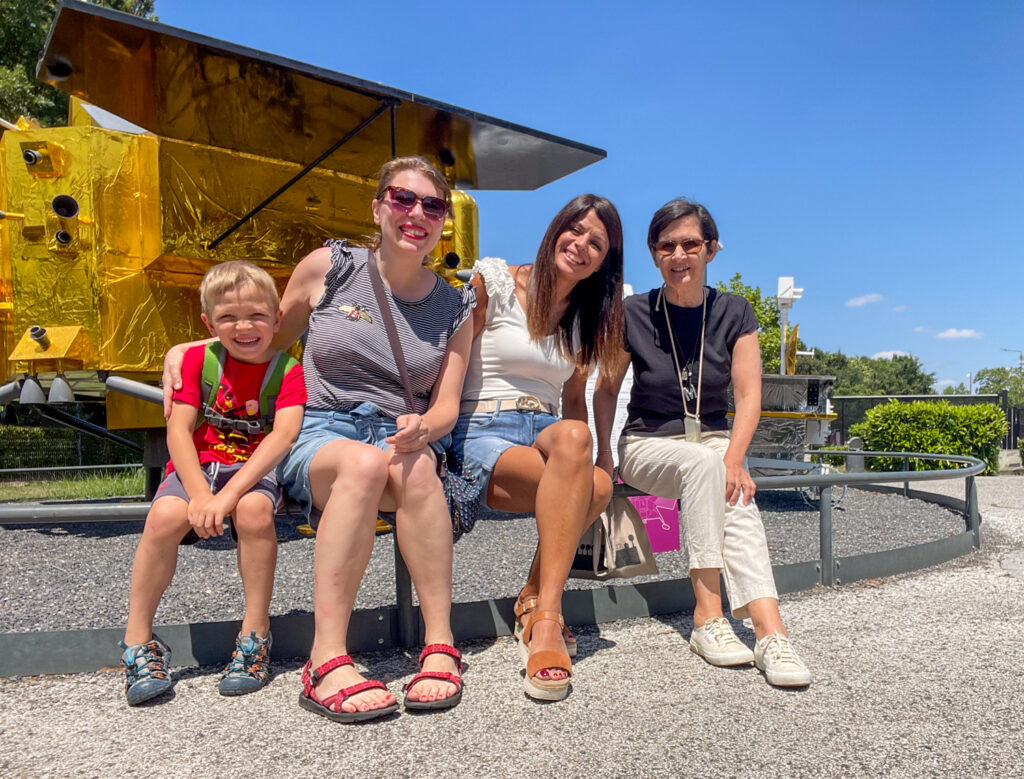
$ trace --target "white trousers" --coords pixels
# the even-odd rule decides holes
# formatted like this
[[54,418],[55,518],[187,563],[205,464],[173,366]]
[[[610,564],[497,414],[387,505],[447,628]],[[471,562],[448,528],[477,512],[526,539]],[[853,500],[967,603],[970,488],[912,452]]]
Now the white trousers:
[[752,600],[765,597],[777,598],[764,529],[758,509],[753,499],[744,507],[742,496],[733,507],[725,501],[725,467],[722,459],[729,445],[729,433],[724,432],[703,433],[701,443],[688,442],[684,436],[663,437],[624,435],[619,439],[619,475],[627,484],[659,497],[681,499],[680,526],[681,540],[688,554],[690,569],[717,568],[722,569],[733,614],[738,620],[748,617],[747,606]]

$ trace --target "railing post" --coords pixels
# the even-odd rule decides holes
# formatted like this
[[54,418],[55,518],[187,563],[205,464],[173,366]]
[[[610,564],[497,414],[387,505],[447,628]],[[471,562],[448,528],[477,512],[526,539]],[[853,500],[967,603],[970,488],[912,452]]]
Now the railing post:
[[820,524],[819,535],[821,570],[821,584],[825,586],[833,586],[835,582],[835,566],[833,552],[832,513],[832,486],[823,486],[820,492],[819,514]]
[[975,548],[980,548],[980,519],[978,510],[977,489],[974,475],[970,476],[965,479],[966,492],[965,499],[965,504],[967,519],[967,529],[973,534],[973,544]]
[[395,564],[396,594],[396,603],[398,614],[398,635],[400,647],[411,647],[418,645],[418,625],[412,601],[412,586],[411,577],[400,551],[396,534],[393,533]]
[[[910,472],[910,457],[903,457],[903,468],[904,472]],[[909,497],[909,481],[904,481],[903,486],[903,497]]]

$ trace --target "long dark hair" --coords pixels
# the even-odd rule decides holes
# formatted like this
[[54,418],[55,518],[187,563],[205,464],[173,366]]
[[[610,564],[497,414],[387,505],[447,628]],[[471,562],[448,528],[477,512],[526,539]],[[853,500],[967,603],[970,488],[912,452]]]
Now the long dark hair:
[[592,210],[604,226],[609,238],[608,252],[600,269],[574,286],[565,312],[558,323],[556,332],[559,351],[580,368],[591,369],[599,362],[607,369],[621,352],[624,315],[622,297],[623,269],[623,235],[620,217],[614,205],[608,199],[592,194],[584,194],[576,197],[562,208],[550,223],[539,246],[528,289],[527,320],[532,340],[538,340],[549,335],[548,313],[553,308],[557,277],[555,261],[555,245],[558,237]]

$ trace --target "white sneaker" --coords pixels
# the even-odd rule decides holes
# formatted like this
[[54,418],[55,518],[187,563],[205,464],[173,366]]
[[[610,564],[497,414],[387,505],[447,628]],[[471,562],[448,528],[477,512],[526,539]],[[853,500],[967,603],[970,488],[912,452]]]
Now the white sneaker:
[[773,633],[757,641],[754,652],[754,662],[757,668],[764,672],[769,684],[782,687],[801,687],[811,685],[811,674],[794,650],[789,638],[779,633]]
[[733,666],[747,664],[754,660],[754,653],[737,638],[728,620],[723,617],[709,619],[702,627],[695,627],[691,634],[689,645],[692,651],[714,666]]

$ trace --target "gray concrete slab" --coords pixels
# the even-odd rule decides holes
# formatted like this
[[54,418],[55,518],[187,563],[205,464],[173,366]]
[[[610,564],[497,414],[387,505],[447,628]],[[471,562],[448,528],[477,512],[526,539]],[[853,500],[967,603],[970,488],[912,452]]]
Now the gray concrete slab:
[[[0,776],[99,776],[153,773],[163,776],[215,777],[244,774],[383,776],[669,776],[707,774],[718,776],[1022,775],[1024,682],[1024,582],[1003,570],[1002,559],[1024,548],[1024,478],[1002,476],[978,479],[983,525],[983,550],[930,570],[783,597],[783,612],[800,652],[816,677],[805,692],[771,689],[755,669],[726,670],[711,668],[688,650],[689,615],[611,623],[580,630],[580,651],[572,693],[565,702],[541,705],[524,698],[515,644],[509,639],[466,644],[466,692],[462,704],[449,713],[421,716],[406,715],[362,726],[340,726],[298,709],[299,666],[282,663],[270,687],[255,695],[230,700],[216,695],[216,668],[181,670],[173,695],[136,710],[125,706],[117,672],[0,680]],[[359,658],[394,690],[414,672],[413,657],[395,652]],[[929,489],[962,495],[963,481],[929,484]]]

